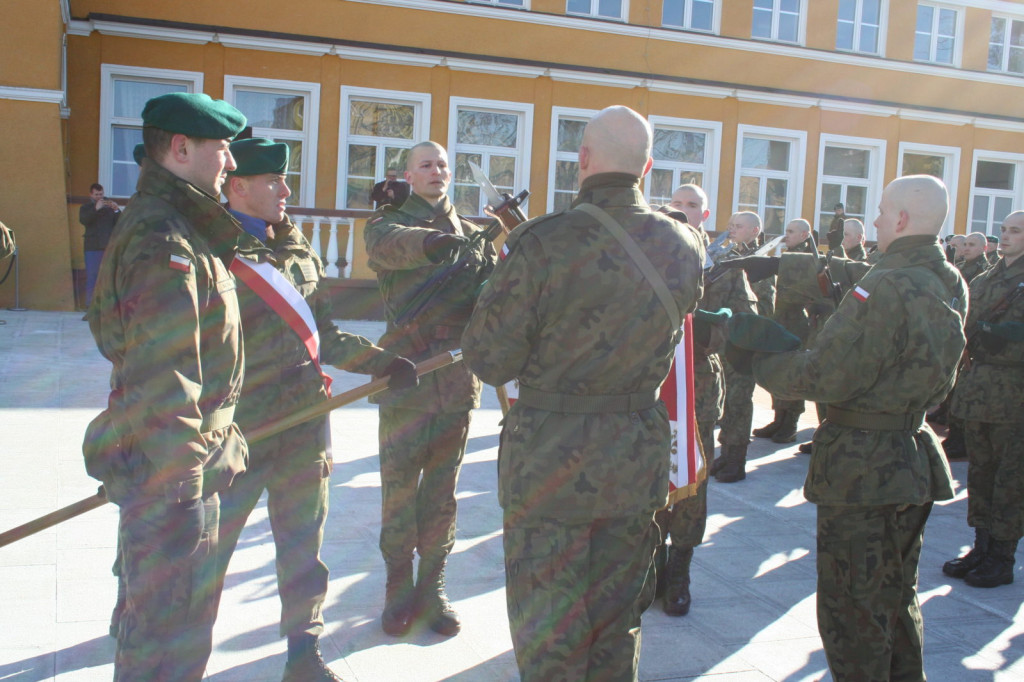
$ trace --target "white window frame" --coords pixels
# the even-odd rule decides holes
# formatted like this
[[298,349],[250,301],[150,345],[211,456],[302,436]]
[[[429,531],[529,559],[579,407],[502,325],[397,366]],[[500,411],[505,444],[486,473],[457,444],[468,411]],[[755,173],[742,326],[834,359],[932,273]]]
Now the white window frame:
[[[929,56],[927,60],[913,58],[919,63],[925,63],[960,68],[962,63],[962,56],[965,26],[965,12],[964,7],[934,2],[918,2],[914,15],[915,26],[914,41],[911,48],[916,45],[916,32],[917,11],[920,7],[925,6],[933,8],[936,12],[933,18],[932,28],[930,33]],[[945,10],[954,12],[956,16],[952,63],[936,62],[935,57],[938,36],[936,32],[939,19],[939,10]]]
[[712,0],[712,24],[710,29],[698,28],[692,26],[692,10],[693,0],[683,0],[684,4],[684,8],[683,25],[670,24],[664,23],[664,5],[662,12],[662,22],[661,26],[665,28],[686,30],[717,35],[721,33],[721,12],[722,0]]
[[[991,21],[998,19],[1004,20],[1006,24],[1003,35],[1002,51],[999,69],[989,69],[990,72],[997,73],[1004,73],[1019,76],[1024,75],[1024,71],[1009,71],[1008,65],[1011,46],[1010,43],[1010,38],[1013,22],[1018,22],[1024,24],[1024,16],[1014,16],[998,14],[991,15]],[[989,50],[992,44],[990,39],[989,44]]]
[[[973,219],[975,198],[979,195],[1010,198],[1013,204],[1012,210],[1018,210],[1024,196],[1024,154],[1016,154],[998,151],[982,150],[975,150],[973,156],[970,179],[970,197],[965,230],[969,233],[973,230]],[[1014,187],[1010,190],[986,190],[979,192],[975,186],[975,180],[977,173],[977,166],[980,161],[988,161],[1012,164],[1016,166],[1014,174]],[[998,226],[994,224],[989,224],[986,231],[987,235],[1000,236],[995,230]]]
[[[757,172],[765,177],[785,177],[789,180],[787,188],[786,203],[786,215],[783,226],[792,220],[801,217],[800,213],[802,209],[804,181],[804,172],[807,142],[807,132],[799,130],[764,127],[740,124],[737,129],[733,203],[733,209],[739,209],[740,178],[744,175],[742,163],[743,143],[747,137],[760,138],[791,143],[789,163],[790,171],[784,175],[777,171]],[[763,197],[759,196],[757,213],[764,220]]]
[[[457,139],[458,114],[460,109],[487,110],[505,114],[519,114],[521,124],[517,137],[515,182],[513,195],[527,187],[531,169],[531,157],[533,133],[533,121],[534,107],[532,103],[457,97],[450,97],[449,102],[448,155],[453,177],[449,192],[450,199],[454,201],[455,184],[454,179],[456,153],[465,151],[459,147]],[[502,154],[507,155],[510,150],[506,148],[499,148]],[[481,191],[481,202],[486,205],[486,199]],[[489,167],[483,167],[484,172],[489,174]],[[528,201],[522,208],[525,214]]]
[[[818,148],[818,176],[816,186],[814,219],[812,226],[823,213],[830,211],[832,207],[822,206],[822,188],[824,184],[858,185],[866,188],[864,221],[866,239],[875,240],[874,220],[877,213],[877,208],[884,186],[883,182],[885,166],[886,140],[882,139],[854,137],[823,133],[820,137]],[[826,176],[824,172],[826,147],[858,149],[869,152],[870,158],[867,171],[868,177],[861,182],[855,182],[847,176]]]
[[[431,93],[403,91],[347,86],[341,86],[340,111],[340,118],[336,197],[335,202],[336,209],[345,209],[347,205],[347,177],[349,145],[354,142],[349,134],[351,109],[350,104],[351,99],[364,99],[407,104],[414,107],[414,132],[413,139],[408,141],[394,138],[369,138],[375,140],[372,144],[379,145],[385,140],[394,141],[388,146],[397,147],[406,146],[410,148],[416,144],[430,139]],[[377,180],[382,180],[386,171],[379,162],[377,166],[380,176]],[[360,143],[361,137],[356,136],[354,143]],[[378,147],[378,159],[380,155],[382,147]]]
[[[885,47],[887,34],[888,16],[888,0],[879,0],[879,11],[878,42],[875,52],[859,50],[860,37],[863,21],[863,4],[865,0],[856,0],[856,5],[853,36],[853,48],[847,48],[835,47],[838,51],[847,53],[866,54],[885,57]],[[837,18],[837,27],[839,20]]]
[[[684,130],[703,133],[707,136],[705,148],[706,152],[705,162],[701,171],[704,178],[701,186],[708,198],[707,210],[711,211],[705,223],[710,231],[718,231],[716,221],[719,176],[721,165],[722,122],[679,118],[652,115],[647,118],[652,127]],[[649,183],[645,182],[643,191],[646,200],[650,201],[650,190]],[[681,170],[684,164],[672,163],[673,170]],[[658,167],[659,161],[655,160],[651,170]]]
[[[898,149],[898,170],[897,177],[905,176],[904,163],[904,158],[907,153],[930,156],[940,156],[946,159],[942,181],[946,186],[949,197],[949,210],[941,232],[943,236],[953,234],[956,214],[956,200],[958,192],[958,181],[960,169],[961,151],[959,147],[922,144],[910,142],[900,142]],[[970,179],[973,185],[973,173]]]
[[203,72],[151,68],[103,63],[101,69],[99,128],[99,145],[97,182],[102,185],[113,195],[112,141],[113,137],[111,132],[114,125],[142,127],[141,110],[139,117],[113,117],[114,80],[121,78],[129,80],[169,82],[187,85],[187,92],[199,93],[203,91]]
[[273,138],[279,140],[296,140],[302,142],[303,156],[301,174],[300,197],[306,208],[315,207],[315,198],[319,129],[320,83],[224,75],[224,99],[234,105],[238,89],[253,91],[269,94],[299,95],[305,98],[303,110],[303,132],[253,126],[252,136]]
[[573,16],[588,17],[613,21],[620,21],[625,22],[629,16],[629,4],[630,0],[621,0],[621,13],[619,17],[614,17],[604,16],[597,13],[600,0],[589,0],[591,6],[591,10],[585,13],[575,12],[569,12],[568,5],[569,0],[566,0],[566,10],[565,12],[567,16]]
[[806,45],[807,6],[807,0],[799,0],[799,5],[797,23],[797,36],[795,41],[783,40],[778,37],[780,24],[779,20],[781,12],[781,0],[772,0],[772,18],[771,33],[770,37],[756,36],[753,35],[753,14],[756,10],[751,1],[751,38],[755,40],[762,40],[797,45]]
[[511,4],[512,0],[467,0],[468,3],[477,4],[483,4],[514,9],[529,10],[531,0],[522,0],[523,5]]
[[578,153],[563,152],[557,151],[558,133],[558,124],[561,119],[568,119],[589,121],[599,110],[571,108],[567,107],[553,106],[551,110],[551,121],[550,148],[548,170],[548,186],[550,190],[547,197],[546,211],[550,213],[555,210],[555,196],[556,166],[558,161],[572,161],[578,163]]

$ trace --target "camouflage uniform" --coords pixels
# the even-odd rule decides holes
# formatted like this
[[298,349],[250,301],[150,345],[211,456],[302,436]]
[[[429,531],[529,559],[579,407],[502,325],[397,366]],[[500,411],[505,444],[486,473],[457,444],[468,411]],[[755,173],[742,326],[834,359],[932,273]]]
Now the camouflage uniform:
[[[324,626],[322,608],[327,591],[329,571],[319,557],[328,506],[331,463],[326,441],[329,420],[326,415],[252,444],[248,469],[221,497],[221,548],[218,566],[221,587],[233,552],[248,517],[265,489],[268,493],[267,505],[276,548],[278,585],[282,606],[280,635],[321,634]],[[235,416],[244,433],[326,400],[327,396],[323,381],[300,337],[288,326],[287,322],[250,288],[241,283],[238,294],[245,335],[245,383]],[[319,332],[321,362],[352,372],[378,374],[397,356],[372,345],[366,338],[341,332],[332,320],[329,293],[318,285],[323,275],[323,265],[301,233],[288,218],[273,227],[274,237],[266,240],[267,248],[243,254],[270,261],[309,304]]]
[[849,249],[845,249],[846,258],[851,260],[864,261],[867,259],[867,254],[863,244],[858,243]]
[[[499,385],[518,377],[521,395],[504,421],[499,454],[499,501],[504,511],[504,540],[508,608],[514,648],[523,682],[539,680],[635,680],[640,640],[640,617],[653,591],[647,576],[659,534],[652,515],[667,502],[670,433],[667,413],[656,392],[668,373],[678,336],[651,285],[608,229],[580,210],[572,210],[525,222],[509,236],[510,253],[484,287],[464,339],[466,363],[489,384]],[[702,292],[701,277],[704,250],[694,231],[646,206],[634,175],[607,172],[586,179],[573,206],[588,202],[602,208],[631,235],[664,279],[681,313],[692,312]]]
[[[419,386],[408,390],[384,392],[370,400],[380,405],[379,435],[383,502],[380,547],[386,563],[410,561],[417,549],[423,564],[442,565],[454,543],[457,505],[455,489],[467,441],[471,409],[480,406],[481,383],[462,362],[421,377]],[[431,262],[423,250],[424,238],[434,230],[471,237],[480,228],[458,215],[446,196],[436,210],[415,192],[400,208],[385,206],[370,219],[364,231],[370,266],[376,273],[387,313],[387,328],[378,344],[417,363],[443,351],[459,348],[480,287],[493,268],[497,256],[492,245],[482,239],[472,247],[472,259],[410,323],[398,328],[394,319],[406,308],[414,292],[448,266]]]
[[[952,415],[964,420],[968,458],[968,526],[986,529],[994,540],[1014,542],[1024,535],[1024,471],[1020,448],[1024,438],[1024,414],[1020,411],[1024,398],[1024,344],[1019,342],[979,343],[971,339],[971,359],[959,376],[952,400]],[[967,330],[976,330],[978,323],[1024,280],[1024,259],[1019,258],[1007,267],[1004,259],[971,282]],[[1024,297],[1017,297],[998,322],[1024,322]]]
[[[105,253],[89,315],[90,329],[102,354],[113,363],[109,408],[89,426],[84,447],[88,473],[104,482],[110,499],[120,506],[120,541],[123,577],[127,588],[127,612],[121,617],[115,665],[115,680],[200,680],[211,649],[211,636],[216,608],[215,579],[218,542],[218,496],[246,466],[247,446],[232,417],[244,374],[240,319],[234,280],[226,268],[238,244],[251,239],[213,198],[151,161],[143,162],[137,192],[124,212]],[[180,504],[202,505],[203,531],[198,547],[193,549],[190,528],[181,527]],[[116,447],[93,449],[104,442]]]
[[831,672],[836,682],[892,679],[923,680],[923,625],[916,593],[917,569],[925,524],[933,501],[953,497],[950,473],[934,433],[923,423],[925,408],[938,402],[948,391],[965,342],[962,325],[967,294],[963,279],[946,261],[940,245],[931,235],[897,238],[843,301],[808,350],[754,357],[753,368],[758,384],[783,397],[815,400],[829,404],[827,418],[816,431],[804,496],[818,507],[818,623]]
[[984,254],[982,255],[970,261],[961,261],[957,266],[967,283],[970,284],[974,278],[981,274],[991,266]]

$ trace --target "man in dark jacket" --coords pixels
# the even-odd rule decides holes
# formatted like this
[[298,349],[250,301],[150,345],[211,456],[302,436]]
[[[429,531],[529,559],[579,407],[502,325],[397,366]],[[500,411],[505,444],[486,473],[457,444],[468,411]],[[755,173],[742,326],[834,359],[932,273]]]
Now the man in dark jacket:
[[84,236],[84,250],[86,270],[86,308],[90,304],[104,251],[110,239],[114,227],[121,214],[121,209],[116,202],[105,198],[103,186],[95,182],[90,188],[90,201],[80,206],[79,217],[80,223],[85,227]]

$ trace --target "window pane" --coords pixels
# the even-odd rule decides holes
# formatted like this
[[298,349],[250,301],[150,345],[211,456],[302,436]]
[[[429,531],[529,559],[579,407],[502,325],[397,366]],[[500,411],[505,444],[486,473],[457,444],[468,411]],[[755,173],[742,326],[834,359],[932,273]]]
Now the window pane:
[[1007,70],[1013,73],[1024,73],[1024,49],[1018,48],[1011,48],[1008,61]]
[[399,179],[404,178],[403,174],[406,167],[409,148],[402,148],[385,146],[384,151],[384,164],[383,171],[392,168],[397,170]]
[[109,191],[109,196],[130,196],[134,194],[139,175],[139,167],[133,160],[129,163],[114,161],[112,167],[112,186]]
[[685,131],[656,128],[654,134],[652,152],[652,157],[657,160],[681,161],[700,164],[704,163],[706,135],[701,133],[694,133]]
[[713,27],[713,9],[714,5],[712,0],[694,0],[691,9],[691,21],[690,28],[711,31]]
[[567,12],[571,12],[587,14],[591,14],[591,5],[590,0],[568,0],[567,5]]
[[1009,44],[1013,46],[1024,46],[1024,22],[1020,21],[1013,21],[1011,24],[1011,28]]
[[555,187],[556,191],[566,191],[575,192],[578,186],[578,170],[579,166],[578,162],[572,161],[556,161],[555,168]]
[[795,14],[799,12],[799,6],[800,0],[781,0],[780,8],[782,12],[787,13],[791,13]]
[[764,218],[764,229],[766,233],[776,234],[780,234],[784,232],[785,216],[785,208],[766,208]]
[[600,16],[612,18],[620,18],[622,13],[621,8],[621,0],[599,0],[598,13]]
[[766,207],[775,206],[786,206],[788,181],[783,179],[777,179],[769,178],[766,182],[766,190],[765,203]]
[[987,68],[991,71],[995,71],[1002,70],[1002,52],[1003,54],[1002,46],[990,44],[988,52]]
[[978,161],[975,182],[975,187],[990,189],[1012,190],[1014,182],[1014,165],[1009,163],[1004,163],[988,161]]
[[414,106],[403,104],[357,100],[352,100],[350,106],[350,117],[349,134],[396,138],[409,140],[413,140],[414,122]]
[[740,178],[740,184],[738,200],[740,204],[749,207],[744,210],[752,210],[757,211],[757,208],[759,199],[760,181],[758,177],[744,176]]
[[305,98],[301,96],[276,93],[270,93],[249,91],[238,89],[235,94],[235,105],[246,117],[249,125],[253,127],[272,128],[299,131],[303,130],[303,119]]
[[852,23],[839,22],[837,25],[836,46],[837,49],[854,49],[853,38],[854,27]]
[[917,34],[915,38],[914,55],[914,59],[919,60],[930,60],[930,39],[928,35]]
[[563,119],[559,119],[558,128],[557,151],[574,152],[578,152],[581,144],[583,131],[587,122]]
[[288,198],[287,203],[294,206],[302,206],[301,185],[302,162],[303,148],[302,141],[298,140],[276,140],[289,146],[289,162],[286,174],[286,181],[292,192],[291,196]]
[[510,194],[514,194],[516,157],[498,156],[491,156],[488,171],[489,178],[494,185],[500,190],[508,191]]
[[824,211],[828,212],[829,222],[833,213],[833,208],[835,204],[842,201],[841,189],[841,185],[833,183],[823,183],[821,193],[821,205]]
[[992,226],[1000,226],[1008,214],[1012,212],[1013,208],[1012,209],[1013,200],[1008,197],[996,197],[994,205]]
[[861,20],[863,22],[875,25],[879,25],[880,15],[880,4],[879,0],[863,0],[862,5],[862,10]]
[[878,29],[874,27],[862,26],[861,31],[859,50],[863,52],[878,53]]
[[115,79],[113,83],[113,116],[120,118],[141,118],[142,111],[147,101],[154,97],[174,92],[188,92],[188,86],[184,84],[173,84],[145,81]]
[[975,197],[972,215],[972,221],[985,221],[987,217],[989,202],[989,196],[980,195]]
[[671,170],[653,169],[649,175],[650,195],[651,203],[660,204],[667,204],[671,199],[671,195],[674,188],[672,187],[673,174]]
[[[457,153],[455,159],[454,182],[459,183],[476,184],[469,163],[471,162],[482,168],[482,156],[477,153],[472,154],[468,153]],[[475,206],[473,216],[477,208]]]
[[940,179],[944,178],[945,158],[941,156],[907,153],[903,158],[902,175],[926,174]]
[[1002,45],[1005,37],[1006,24],[1006,20],[1002,18],[993,17],[990,26],[990,43],[995,44]]
[[936,47],[935,62],[946,64],[951,64],[953,60],[953,54],[954,40],[951,38],[946,38],[945,37],[937,39]]
[[764,11],[755,8],[753,13],[752,32],[752,37],[765,38],[771,38],[772,15],[770,11]]
[[458,184],[454,188],[455,207],[458,213],[467,216],[474,216],[479,214],[480,188],[476,185]]
[[568,210],[575,196],[573,193],[556,193],[554,198],[553,209],[556,212]]
[[114,126],[112,130],[112,172],[112,187],[108,188],[110,196],[129,196],[134,194],[139,173],[139,169],[133,158],[134,147],[142,141],[142,128]]
[[940,9],[939,14],[938,34],[941,36],[954,36],[955,34],[956,13],[952,10],[944,9]]
[[932,30],[933,8],[925,5],[919,5],[917,15],[916,31],[930,34]]
[[684,0],[664,0],[663,7],[663,14],[662,21],[663,25],[677,26],[681,27],[684,26]]
[[348,176],[364,176],[370,178],[376,178],[376,147],[369,145],[349,145],[348,166]]
[[373,178],[357,178],[349,177],[347,181],[346,198],[346,207],[353,209],[363,209],[370,208],[372,204],[370,196],[374,182]]
[[838,17],[839,21],[850,22],[854,22],[856,13],[856,0],[840,0],[838,8]]
[[864,215],[866,206],[867,188],[862,186],[854,185],[848,185],[847,188],[845,207],[847,215],[851,217],[858,217]]
[[826,147],[824,158],[824,171],[825,175],[860,178],[868,178],[869,151],[856,149],[837,147]]
[[751,138],[745,138],[743,145],[742,163],[744,168],[780,170],[784,171],[788,170],[789,158],[789,142]]
[[779,24],[778,39],[786,41],[795,42],[798,40],[798,21],[796,15],[784,14],[779,16]]
[[473,144],[511,148],[516,147],[518,124],[518,116],[486,111],[460,110],[458,114],[456,139],[458,144]]

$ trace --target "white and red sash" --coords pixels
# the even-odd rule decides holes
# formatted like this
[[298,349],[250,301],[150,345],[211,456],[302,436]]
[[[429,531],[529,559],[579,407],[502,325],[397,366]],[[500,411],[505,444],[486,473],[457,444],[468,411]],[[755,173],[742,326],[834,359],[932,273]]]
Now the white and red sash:
[[682,341],[677,345],[673,364],[660,392],[660,397],[667,407],[672,434],[669,491],[669,504],[694,495],[699,485],[706,477],[706,463],[695,420],[694,361],[692,335],[692,315],[688,314],[684,320]]

